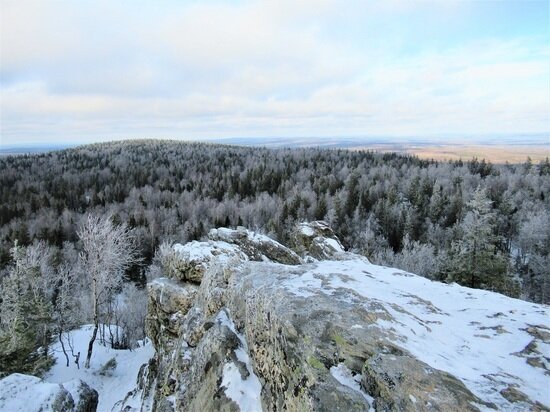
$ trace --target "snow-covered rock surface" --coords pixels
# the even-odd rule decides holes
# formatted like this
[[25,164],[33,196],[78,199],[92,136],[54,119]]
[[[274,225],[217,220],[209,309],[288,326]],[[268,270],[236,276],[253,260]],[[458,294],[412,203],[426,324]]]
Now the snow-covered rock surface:
[[[478,410],[544,410],[550,406],[549,391],[550,328],[548,307],[505,297],[495,293],[439,283],[395,269],[373,265],[364,257],[344,252],[339,242],[323,223],[302,225],[297,230],[302,240],[300,254],[326,260],[305,263],[300,259],[282,260],[295,255],[283,246],[242,230],[217,229],[207,242],[194,242],[193,248],[207,248],[217,241],[236,247],[230,259],[208,259],[199,282],[161,280],[150,286],[148,329],[157,350],[141,385],[148,390],[152,410],[260,410],[327,410],[471,411]],[[316,244],[333,245],[333,251],[317,248]],[[269,243],[266,253],[251,253]],[[176,294],[183,293],[179,304],[177,296],[167,297],[165,293]],[[313,256],[310,250],[324,252]],[[247,256],[236,259],[240,252]]]
[[201,242],[193,241],[184,245],[178,244],[173,245],[175,256],[171,259],[167,268],[167,275],[178,280],[200,283],[205,271],[213,261],[219,262],[221,264],[226,263],[230,260],[242,260],[247,258],[245,254],[238,249],[235,245],[222,241],[217,241]]
[[299,256],[293,251],[272,239],[267,236],[253,232],[239,226],[236,230],[224,228],[212,229],[207,236],[210,240],[218,242],[226,242],[237,246],[242,252],[246,254],[249,259],[255,261],[272,261],[284,264],[299,264],[302,262]]
[[246,369],[245,376],[243,377],[236,362],[225,363],[223,371],[223,378],[221,384],[225,389],[225,394],[238,405],[241,412],[253,412],[261,410],[261,383],[255,374],[248,355],[248,349],[245,338],[242,334],[238,333],[233,322],[224,311],[221,310],[216,320],[230,328],[238,338],[241,346],[235,350],[237,361],[244,365]]
[[296,229],[293,234],[293,246],[300,254],[317,260],[323,260],[335,258],[342,252],[344,252],[344,248],[335,234],[327,223],[323,221],[316,221],[312,222],[303,222],[297,225]]
[[[75,354],[81,352],[80,369],[74,362],[70,354],[70,366],[66,368],[66,362],[59,341],[52,348],[56,358],[56,363],[48,373],[44,376],[44,380],[52,384],[61,384],[75,397],[75,404],[78,404],[78,386],[74,381],[79,379],[98,392],[99,396],[99,402],[97,408],[97,412],[110,412],[136,385],[136,380],[141,366],[147,363],[154,353],[152,343],[145,343],[140,347],[133,350],[115,350],[96,341],[91,360],[90,369],[85,369],[83,365],[87,350],[88,343],[92,332],[92,326],[85,326],[70,333],[71,339]],[[111,373],[103,375],[98,372],[113,357],[116,361],[116,367]],[[69,351],[67,340],[64,344]]]
[[385,335],[397,345],[411,353],[415,357],[434,368],[445,371],[460,379],[478,397],[504,408],[509,404],[500,392],[510,387],[520,390],[533,400],[549,405],[550,330],[548,326],[550,312],[547,307],[511,298],[495,293],[462,287],[456,284],[447,285],[395,269],[372,265],[365,258],[351,257],[349,261],[324,261],[310,266],[302,273],[290,277],[281,284],[288,291],[299,296],[306,294],[313,300],[317,294],[324,294],[345,305],[363,305],[367,310],[373,306],[378,314],[375,322],[364,323],[351,334],[358,339],[376,330],[376,334]]
[[73,411],[75,404],[74,400],[68,390],[59,384],[46,382],[39,378],[32,376],[20,374],[11,374],[0,381],[0,411],[19,412],[63,411]]

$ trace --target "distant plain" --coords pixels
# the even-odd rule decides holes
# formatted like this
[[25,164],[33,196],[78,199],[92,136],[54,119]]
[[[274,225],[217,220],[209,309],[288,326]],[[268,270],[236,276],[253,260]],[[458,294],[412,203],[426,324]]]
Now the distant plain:
[[358,150],[372,150],[382,152],[393,152],[414,155],[424,159],[447,160],[470,160],[473,158],[484,159],[493,163],[524,163],[529,157],[534,162],[538,162],[543,160],[550,156],[550,150],[549,146],[539,146],[527,145],[523,146],[495,145],[429,145],[401,144],[403,145],[388,144],[390,145],[377,145],[352,148]]
[[[213,139],[174,139],[184,141],[198,141],[221,144],[244,146],[259,146],[273,148],[287,147],[291,148],[316,147],[330,149],[365,150],[412,155],[425,159],[444,160],[459,160],[484,159],[493,163],[524,163],[529,157],[535,164],[550,156],[550,137],[542,134],[533,134],[529,135],[507,135],[459,138],[455,137],[436,138],[408,137],[236,137]],[[59,143],[24,144],[16,145],[0,145],[0,156],[37,153],[76,147],[75,143]]]

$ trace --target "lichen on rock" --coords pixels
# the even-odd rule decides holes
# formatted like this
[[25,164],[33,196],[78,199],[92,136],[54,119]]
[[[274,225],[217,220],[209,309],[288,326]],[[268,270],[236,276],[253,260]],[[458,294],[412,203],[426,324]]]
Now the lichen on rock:
[[[143,375],[152,407],[154,411],[237,410],[364,411],[372,410],[405,411],[427,410],[464,411],[492,408],[509,409],[537,406],[545,409],[544,369],[533,367],[524,359],[536,351],[537,359],[544,359],[548,348],[543,308],[485,291],[474,291],[454,285],[446,285],[390,268],[372,265],[366,258],[347,252],[325,222],[299,224],[293,241],[295,252],[266,237],[243,229],[213,229],[206,240],[177,247],[166,274],[172,279],[157,279],[149,285],[149,311],[146,328],[158,352]],[[509,306],[517,310],[515,320],[499,315],[498,326],[491,314]],[[497,326],[507,332],[480,338],[480,331],[495,330]],[[487,345],[487,339],[499,341],[493,348]],[[533,340],[529,354],[524,348]],[[347,382],[340,372],[346,370]]]
[[312,222],[303,222],[297,225],[292,235],[293,246],[299,254],[305,257],[310,257],[317,260],[324,260],[337,258],[340,253],[344,252],[344,248],[338,238],[328,224],[323,221],[314,221]]

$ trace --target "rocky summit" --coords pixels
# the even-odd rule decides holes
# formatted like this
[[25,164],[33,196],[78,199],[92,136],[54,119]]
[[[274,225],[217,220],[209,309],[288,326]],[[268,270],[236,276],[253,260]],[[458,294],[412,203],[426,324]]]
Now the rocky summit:
[[292,250],[266,237],[243,229],[213,229],[206,241],[174,246],[165,266],[165,276],[148,284],[149,298],[147,329],[157,353],[141,371],[136,390],[128,394],[122,409],[128,411],[136,410],[130,405],[141,404],[143,410],[167,411],[412,411],[541,410],[549,410],[549,391],[550,329],[548,325],[548,307],[506,297],[495,293],[435,282],[400,270],[373,265],[364,257],[346,251],[325,222],[299,224],[293,237]]

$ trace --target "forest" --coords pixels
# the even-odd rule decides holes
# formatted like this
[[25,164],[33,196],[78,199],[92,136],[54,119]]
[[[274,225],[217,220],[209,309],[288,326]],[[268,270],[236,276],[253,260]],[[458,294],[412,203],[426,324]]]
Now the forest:
[[[203,238],[210,228],[243,226],[268,235],[284,244],[290,244],[293,228],[302,221],[326,220],[348,250],[367,256],[374,263],[399,268],[436,280],[500,292],[510,296],[539,303],[550,302],[550,160],[535,164],[528,158],[523,164],[494,164],[476,159],[444,162],[394,154],[337,149],[240,147],[188,142],[143,140],[94,144],[50,153],[0,157],[0,356],[14,359],[11,365],[0,365],[2,372],[19,371],[25,363],[34,374],[48,367],[48,359],[35,351],[39,347],[47,353],[48,340],[54,332],[62,342],[65,331],[85,323],[118,325],[125,330],[124,336],[114,336],[111,328],[96,330],[100,339],[110,339],[111,344],[128,347],[143,336],[144,284],[162,273],[163,260],[172,244]],[[92,274],[95,267],[109,268]]]

